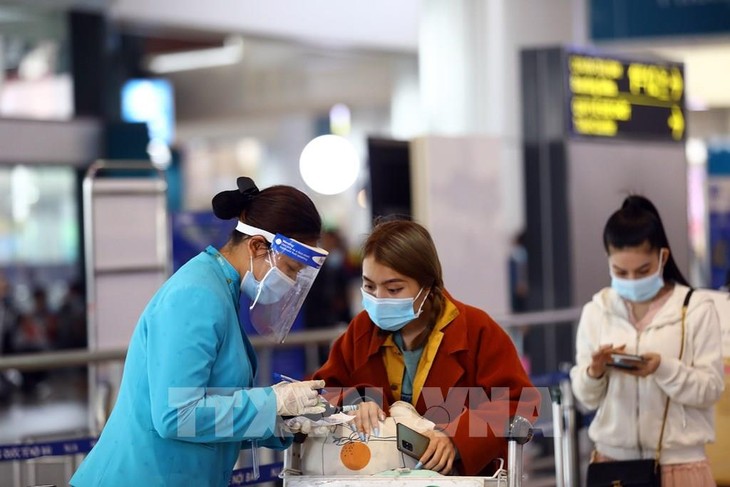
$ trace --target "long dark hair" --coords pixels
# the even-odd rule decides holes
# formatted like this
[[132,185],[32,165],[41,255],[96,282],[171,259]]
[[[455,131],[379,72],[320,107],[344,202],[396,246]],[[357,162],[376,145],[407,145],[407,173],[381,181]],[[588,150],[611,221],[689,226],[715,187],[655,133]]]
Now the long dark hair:
[[618,249],[629,247],[636,247],[648,242],[651,249],[667,248],[670,250],[668,259],[663,270],[663,277],[665,281],[672,281],[683,285],[690,286],[682,274],[675,261],[658,211],[652,202],[646,197],[639,195],[630,195],[623,202],[621,208],[612,214],[604,227],[603,240],[605,250],[609,252],[609,246]]
[[431,291],[428,298],[431,302],[431,310],[430,325],[433,326],[442,313],[445,302],[442,269],[435,245],[428,231],[422,226],[416,222],[404,220],[381,221],[376,225],[363,245],[362,258],[371,256],[379,263],[389,267],[399,273],[414,279],[423,287],[429,287]]
[[[251,178],[240,176],[237,180],[238,190],[221,191],[212,200],[214,214],[221,219],[237,218],[247,224],[274,234],[278,233],[303,242],[315,242],[319,239],[321,231],[321,218],[314,204],[306,194],[292,186],[278,185],[259,190]],[[235,246],[248,237],[233,229],[230,239]]]

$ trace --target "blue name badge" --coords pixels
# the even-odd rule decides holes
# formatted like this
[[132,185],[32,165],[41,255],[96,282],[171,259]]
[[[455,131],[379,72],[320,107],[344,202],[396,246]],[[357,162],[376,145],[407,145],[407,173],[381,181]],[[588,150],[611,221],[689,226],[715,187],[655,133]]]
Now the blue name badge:
[[319,269],[324,262],[328,254],[326,250],[316,247],[309,246],[298,241],[279,234],[275,234],[271,247],[272,250],[295,260],[312,268]]

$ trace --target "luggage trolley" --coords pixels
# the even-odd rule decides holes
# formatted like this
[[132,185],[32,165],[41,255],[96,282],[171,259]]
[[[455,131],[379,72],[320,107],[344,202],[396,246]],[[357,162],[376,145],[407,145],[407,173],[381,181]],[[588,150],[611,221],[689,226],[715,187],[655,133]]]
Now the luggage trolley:
[[[125,349],[142,310],[159,286],[169,277],[172,267],[167,204],[167,183],[164,173],[147,161],[111,160],[99,160],[90,165],[83,182],[85,264],[88,308],[88,345],[90,350]],[[90,431],[97,435],[103,428],[115,398],[121,376],[121,363],[89,365],[89,385]]]
[[549,387],[552,404],[553,429],[556,475],[556,487],[570,487],[580,484],[580,475],[578,461],[578,441],[577,436],[578,422],[574,399],[569,378],[564,378],[556,385]]
[[397,485],[408,487],[424,487],[433,486],[435,482],[441,487],[518,487],[522,486],[523,468],[523,445],[532,439],[533,429],[528,420],[520,416],[515,416],[508,423],[506,429],[506,436],[508,440],[508,446],[507,471],[506,476],[492,477],[457,476],[431,477],[382,477],[369,475],[355,476],[318,476],[300,474],[301,444],[295,442],[285,453],[283,474],[284,487],[309,487],[313,486],[332,487],[383,487]]

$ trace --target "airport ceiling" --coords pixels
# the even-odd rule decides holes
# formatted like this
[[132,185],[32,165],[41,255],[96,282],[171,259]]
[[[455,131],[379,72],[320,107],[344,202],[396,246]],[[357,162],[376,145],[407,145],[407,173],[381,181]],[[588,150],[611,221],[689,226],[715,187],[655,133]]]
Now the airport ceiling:
[[[117,18],[145,22],[162,18],[168,25],[187,25],[202,28],[221,28],[236,32],[292,40],[296,42],[342,48],[359,48],[417,53],[418,43],[418,27],[422,0],[370,0],[366,2],[341,2],[329,0],[271,0],[264,2],[257,0],[208,0],[204,3],[197,0],[176,0],[176,9],[164,7],[167,3],[147,0],[114,0],[111,10]],[[650,41],[642,46],[626,44],[627,51],[643,51],[671,60],[684,62],[686,66],[687,92],[692,108],[730,108],[730,38],[706,37]]]
[[[264,38],[291,41],[292,53],[300,51],[302,45],[330,50],[345,58],[348,50],[417,54],[418,22],[421,0],[370,0],[366,2],[339,2],[328,0],[273,0],[265,2],[258,0],[174,0],[175,8],[170,8],[171,2],[143,0],[0,0],[0,5],[15,5],[59,9],[72,7],[110,11],[111,16],[122,24],[146,29],[150,33],[150,48],[159,50],[189,43],[203,47],[210,43],[216,44],[229,32]],[[649,41],[641,45],[630,43],[597,46],[614,52],[647,53],[685,63],[688,97],[691,108],[730,108],[730,37],[708,37],[702,38]],[[0,30],[5,27],[8,14],[0,7]]]

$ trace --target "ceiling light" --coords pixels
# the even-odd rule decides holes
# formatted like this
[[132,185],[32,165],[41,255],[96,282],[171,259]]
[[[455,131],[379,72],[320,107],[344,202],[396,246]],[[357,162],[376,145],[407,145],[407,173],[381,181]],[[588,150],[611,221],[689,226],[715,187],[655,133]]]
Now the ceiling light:
[[230,36],[226,38],[222,47],[153,55],[149,56],[146,61],[147,69],[152,72],[159,74],[216,67],[235,64],[242,60],[244,47],[243,38],[239,36]]

